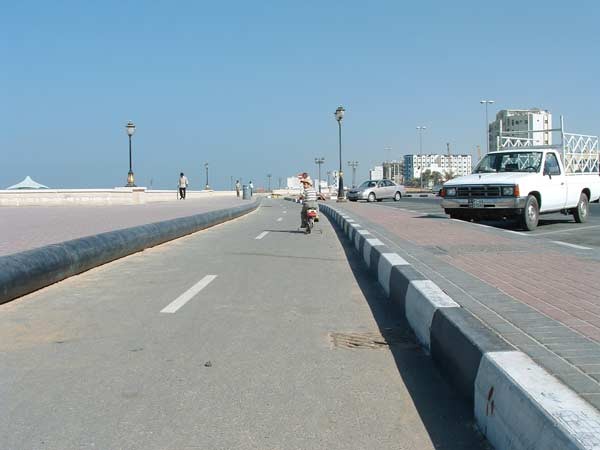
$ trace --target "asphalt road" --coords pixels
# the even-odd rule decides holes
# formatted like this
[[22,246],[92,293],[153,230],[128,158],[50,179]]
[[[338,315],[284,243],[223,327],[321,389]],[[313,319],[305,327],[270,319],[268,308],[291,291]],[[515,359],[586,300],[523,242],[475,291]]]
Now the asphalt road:
[[[0,307],[0,447],[4,449],[339,449],[483,449],[488,445],[474,429],[471,410],[438,373],[430,358],[419,349],[406,324],[393,314],[379,286],[364,274],[364,267],[324,217],[310,237],[297,232],[299,206],[290,202],[266,200],[263,207],[247,216],[94,269]],[[389,345],[380,345],[384,335]]]
[[[564,215],[560,213],[541,215],[538,228],[532,231],[524,232],[508,221],[482,221],[478,223],[482,226],[489,226],[521,234],[533,238],[545,239],[595,250],[600,250],[600,203],[590,203],[590,216],[587,223],[579,224],[575,223],[571,215]],[[440,205],[442,199],[438,198],[403,198],[399,202],[389,201],[378,202],[373,204],[383,207],[394,207],[401,208],[419,213],[442,218],[448,218]]]

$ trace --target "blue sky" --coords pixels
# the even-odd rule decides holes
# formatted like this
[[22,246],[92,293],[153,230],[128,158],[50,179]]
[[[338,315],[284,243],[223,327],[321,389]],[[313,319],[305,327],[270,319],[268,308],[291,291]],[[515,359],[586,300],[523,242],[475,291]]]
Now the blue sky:
[[417,125],[426,125],[422,146],[425,152],[444,152],[448,141],[453,152],[474,153],[476,145],[486,146],[482,98],[496,99],[489,116],[504,108],[542,107],[564,116],[569,131],[600,134],[600,108],[598,84],[600,3],[591,1],[568,2],[398,1],[259,1],[111,1],[93,2],[59,1],[0,2],[0,188],[18,182],[27,175],[52,187],[111,187],[125,184],[128,167],[126,121],[135,121],[133,167],[138,185],[173,188],[180,170],[188,174],[194,189],[204,185],[204,161],[210,164],[210,185],[227,189],[231,176],[264,185],[269,172],[274,181],[304,170],[315,173],[314,156],[325,156],[324,171],[338,167],[336,107],[343,104],[347,111],[343,126],[343,162],[359,160],[358,178],[366,178],[369,168],[387,157],[386,147],[392,147],[392,158],[418,151]]

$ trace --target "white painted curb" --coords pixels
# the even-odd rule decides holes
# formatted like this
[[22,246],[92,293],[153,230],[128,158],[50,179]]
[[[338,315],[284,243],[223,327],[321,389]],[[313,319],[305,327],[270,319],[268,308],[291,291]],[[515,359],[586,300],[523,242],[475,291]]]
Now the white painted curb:
[[493,446],[498,450],[510,449],[519,450],[564,450],[577,449],[596,450],[600,449],[600,413],[522,352],[510,351],[508,352],[487,352],[482,358],[475,383],[475,417],[478,425]]
[[418,339],[427,350],[430,350],[431,325],[435,311],[439,308],[448,307],[461,307],[439,288],[435,283],[430,280],[412,280],[409,285],[406,294],[406,301],[405,306],[407,319],[414,331]]
[[369,238],[368,240],[367,238],[363,247],[363,258],[367,266],[370,268],[371,264],[371,251],[373,247],[378,246],[383,246],[384,244],[379,239],[373,238]]
[[408,265],[410,264],[399,255],[395,253],[382,253],[378,265],[378,281],[385,291],[388,297],[390,296],[390,280],[392,267],[396,265]]

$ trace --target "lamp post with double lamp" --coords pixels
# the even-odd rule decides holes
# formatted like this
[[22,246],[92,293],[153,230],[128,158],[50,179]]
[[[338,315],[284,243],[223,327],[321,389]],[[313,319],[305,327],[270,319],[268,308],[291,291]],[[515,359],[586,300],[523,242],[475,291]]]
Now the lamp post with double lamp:
[[129,170],[127,178],[127,182],[126,187],[136,187],[134,180],[134,174],[132,170],[132,137],[135,132],[135,126],[133,122],[129,121],[126,126],[126,131],[128,135],[129,141]]
[[348,161],[348,167],[349,165],[352,169],[352,187],[355,188],[356,186],[356,168],[358,167],[359,163],[359,162],[355,160],[353,161]]
[[321,192],[321,165],[325,162],[325,158],[323,157],[319,157],[321,158],[315,158],[315,164],[319,165],[318,166],[318,181],[317,179],[318,186],[318,190],[320,194]]
[[341,138],[342,134],[341,131],[342,127],[341,126],[345,111],[345,109],[340,105],[336,110],[334,114],[339,126],[339,161],[338,184],[338,191],[337,202],[344,202],[346,201],[344,189],[343,175],[342,166],[342,142]]
[[426,128],[425,126],[417,126],[416,129],[418,130],[419,136],[419,145],[420,173],[420,187],[422,190],[423,186],[423,179],[422,175],[424,166],[422,152],[422,132],[427,129]]
[[494,100],[482,100],[481,99],[480,104],[485,104],[485,114],[486,134],[486,153],[489,153],[489,132],[488,111],[488,105],[494,104]]
[[207,162],[205,163],[206,177],[206,181],[205,190],[209,190],[210,189],[209,184],[209,163]]

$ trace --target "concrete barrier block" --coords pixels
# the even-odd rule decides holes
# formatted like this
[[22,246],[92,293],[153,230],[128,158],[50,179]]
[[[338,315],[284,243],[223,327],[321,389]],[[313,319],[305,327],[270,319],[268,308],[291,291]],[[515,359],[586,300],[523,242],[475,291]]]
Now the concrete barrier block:
[[474,386],[481,359],[486,352],[505,351],[510,351],[515,349],[463,308],[441,308],[436,310],[431,324],[430,341],[430,351],[432,357],[440,369],[471,403],[474,398]]
[[425,280],[425,277],[413,267],[409,265],[396,265],[392,267],[390,274],[390,284],[389,282],[390,290],[390,301],[398,307],[401,314],[405,316],[406,312],[406,295],[411,281],[416,280]]
[[430,350],[430,341],[431,325],[435,311],[439,308],[456,307],[460,306],[455,302],[434,283],[429,280],[414,280],[410,282],[406,295],[406,316],[417,338],[426,349]]
[[563,450],[600,449],[600,413],[554,377],[521,352],[510,351],[508,352],[489,352],[483,356],[475,383],[475,417],[479,427],[496,450]]
[[385,245],[379,239],[373,238],[366,238],[363,247],[363,259],[367,267],[371,268],[371,252],[373,247]]
[[408,265],[410,264],[396,253],[382,253],[378,263],[377,270],[377,277],[380,284],[383,288],[387,295],[390,296],[390,279],[391,275],[392,267],[396,265]]

